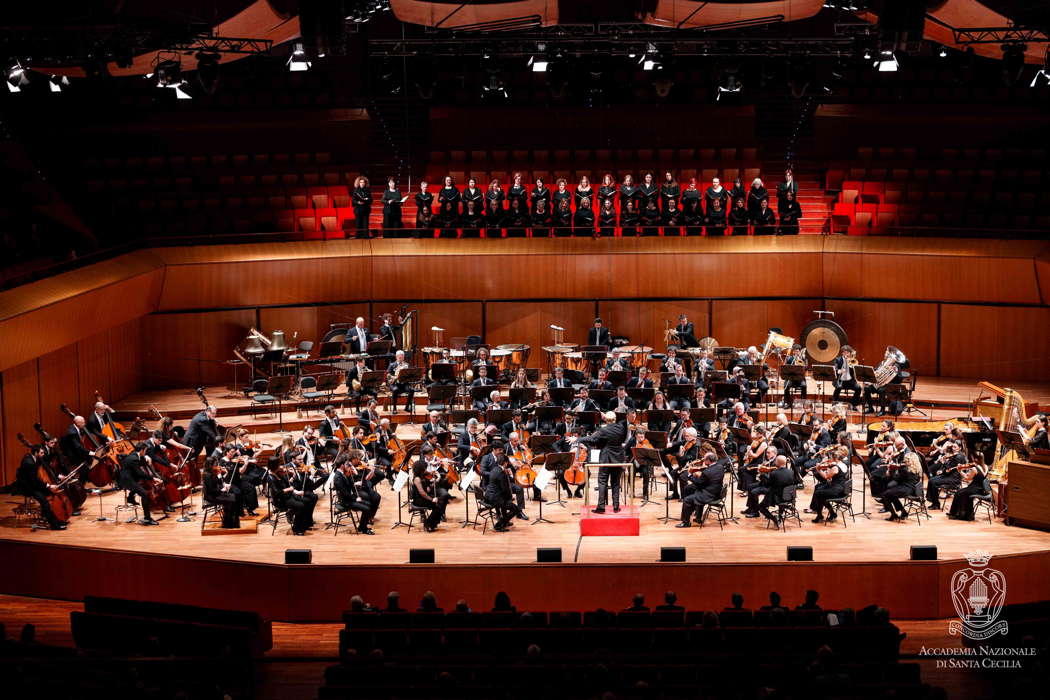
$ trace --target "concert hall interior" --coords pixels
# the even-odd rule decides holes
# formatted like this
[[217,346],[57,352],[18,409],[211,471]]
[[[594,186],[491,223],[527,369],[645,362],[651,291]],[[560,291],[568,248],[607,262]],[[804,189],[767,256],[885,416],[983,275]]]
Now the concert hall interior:
[[1044,692],[1050,621],[1050,237],[1050,10],[1021,0],[194,0],[46,1],[3,9],[4,89],[0,93],[0,170],[9,195],[0,206],[0,557],[0,656],[11,697],[134,693],[173,698],[552,697],[991,697]]

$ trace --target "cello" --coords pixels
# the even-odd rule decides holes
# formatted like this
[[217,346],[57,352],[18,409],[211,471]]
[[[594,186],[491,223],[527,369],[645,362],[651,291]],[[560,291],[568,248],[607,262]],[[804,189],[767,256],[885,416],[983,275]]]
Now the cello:
[[[107,415],[102,428],[102,434],[109,439],[110,452],[121,457],[131,453],[134,449],[132,442],[128,439],[125,427],[120,423],[113,420]],[[136,417],[132,424],[131,432],[140,432],[142,428],[142,420]],[[94,393],[97,401],[104,404],[107,413],[112,412],[112,408],[105,403],[100,393],[97,389]]]
[[[75,509],[68,495],[62,490],[57,491],[48,488],[47,501],[56,519],[64,523],[68,521]],[[39,463],[36,476],[47,486],[62,485],[45,463]],[[33,446],[20,431],[16,436],[22,444],[32,452]]]
[[[107,445],[101,445],[92,433],[86,429],[82,431],[82,440],[84,448],[96,458],[95,463],[89,468],[88,478],[96,487],[103,487],[113,482],[115,474],[119,467],[119,462]],[[60,410],[72,419],[77,417],[66,404],[60,403]]]
[[566,483],[572,486],[581,486],[585,484],[587,477],[586,469],[582,465],[586,463],[589,448],[585,445],[577,443],[572,449],[575,455],[574,459],[571,465],[565,469],[563,476]]
[[533,455],[530,449],[522,443],[520,443],[514,453],[508,455],[510,461],[515,470],[515,474],[514,478],[516,483],[524,488],[533,487],[537,476],[536,470],[532,466]]
[[[54,477],[61,479],[65,486],[65,491],[72,504],[74,512],[78,512],[87,498],[86,490],[77,478],[81,465],[77,465],[66,473],[49,469]],[[34,428],[40,436],[44,445],[50,443],[53,438],[42,427],[40,423],[34,423]],[[58,451],[59,464],[62,463],[63,455]]]

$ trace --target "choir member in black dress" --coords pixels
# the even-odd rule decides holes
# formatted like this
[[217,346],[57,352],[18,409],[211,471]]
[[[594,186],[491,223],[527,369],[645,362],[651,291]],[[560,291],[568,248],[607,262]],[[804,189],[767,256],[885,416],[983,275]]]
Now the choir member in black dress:
[[372,203],[372,195],[368,179],[363,176],[358,176],[355,181],[352,196],[352,200],[356,229],[356,237],[361,238],[367,238],[369,234],[369,220]]
[[673,200],[676,205],[675,209],[679,211],[681,210],[679,198],[681,194],[681,188],[671,171],[666,171],[664,175],[664,179],[660,187],[660,196],[661,212],[666,216],[669,209],[668,205]]
[[472,177],[467,179],[467,183],[461,194],[461,213],[465,214],[467,210],[467,203],[473,201],[475,205],[475,211],[479,213],[483,212],[485,196],[478,186],[475,178]]
[[481,230],[484,226],[484,219],[474,200],[467,200],[464,204],[465,209],[463,214],[461,223],[462,227],[462,234],[464,238],[476,238],[480,236]]
[[649,209],[648,205],[650,201],[657,205],[657,210],[659,210],[658,202],[659,198],[659,189],[651,172],[646,172],[643,177],[643,181],[638,188],[639,198],[640,198],[639,209],[643,216],[645,212]]
[[[632,174],[626,174],[619,188],[620,199],[619,208],[621,227],[626,227],[625,220],[628,218],[636,225],[638,218],[639,187],[635,184]],[[634,234],[638,232],[632,227],[630,231],[625,229],[622,233],[622,235]]]
[[775,215],[768,205],[768,199],[760,200],[758,213],[754,217],[754,235],[773,235],[776,230],[776,219]]
[[414,237],[418,238],[423,237],[431,237],[433,226],[433,209],[434,195],[428,191],[428,183],[424,180],[420,182],[420,191],[415,195],[416,213],[416,219]]
[[508,210],[503,223],[506,230],[507,237],[525,237],[530,221],[523,198],[515,198],[510,200]]
[[613,209],[615,212],[615,198],[618,190],[615,182],[611,174],[607,173],[602,177],[602,183],[598,190],[597,200],[599,211],[603,211],[606,200],[613,203]]
[[780,220],[780,226],[779,231],[780,235],[795,235],[799,234],[799,223],[802,216],[802,212],[800,206],[792,192],[788,191],[785,195],[785,199],[780,203],[778,211]]
[[532,237],[549,237],[551,233],[552,218],[549,209],[549,199],[545,198],[541,198],[536,201],[531,218]]
[[595,226],[595,215],[590,197],[583,197],[578,203],[576,211],[574,215],[574,223],[575,235],[597,237],[597,232]]
[[593,209],[596,199],[594,190],[587,176],[581,176],[574,192],[574,203],[577,210],[580,206],[581,200],[586,197],[590,200],[592,209]]
[[796,201],[798,194],[798,185],[793,176],[793,172],[791,168],[785,169],[785,180],[777,185],[776,189],[778,208],[778,214],[782,215],[784,203],[787,201],[787,194],[790,193]]
[[678,206],[677,200],[673,199],[669,199],[665,204],[666,208],[663,216],[664,236],[681,236],[681,228],[683,221],[681,211]]
[[527,213],[529,206],[529,194],[527,189],[523,182],[523,175],[519,172],[514,172],[512,179],[512,184],[506,194],[508,211],[515,200],[519,200],[519,206],[521,210]]
[[551,210],[551,193],[550,189],[546,187],[543,179],[538,177],[535,181],[534,189],[530,195],[531,209],[534,215],[540,202],[543,201],[548,215]]
[[571,212],[572,193],[567,190],[567,181],[563,178],[557,179],[557,189],[552,196],[554,234],[557,236],[571,236],[572,210]]
[[739,176],[735,178],[733,186],[729,191],[729,201],[733,207],[737,199],[743,200],[746,205],[747,197],[747,193],[742,183],[742,180]]
[[493,238],[498,238],[502,235],[500,228],[503,218],[505,215],[504,204],[505,196],[498,179],[493,179],[490,183],[485,195],[486,217],[487,226],[486,237]]
[[768,202],[769,197],[768,192],[764,186],[761,179],[756,177],[752,182],[748,192],[747,205],[748,211],[753,221],[757,219],[761,206],[762,200]]
[[734,205],[728,216],[729,224],[731,228],[731,235],[748,235],[749,214],[745,206],[744,198],[738,198],[734,200]]
[[682,194],[682,221],[685,225],[685,231],[687,236],[699,236],[704,232],[704,208],[702,194],[696,186],[696,178],[692,176],[689,180],[689,185]]
[[727,219],[726,211],[723,209],[722,200],[717,198],[710,201],[708,212],[706,219],[706,236],[724,236],[726,227]]
[[402,196],[393,177],[389,178],[387,188],[382,194],[383,212],[383,227],[385,236],[392,237],[399,237],[403,235],[402,212]]
[[658,208],[656,198],[642,200],[644,207],[641,212],[640,216],[642,225],[642,235],[649,236],[654,236],[659,235],[660,219],[660,213]]
[[614,206],[613,200],[606,198],[602,203],[598,217],[599,233],[595,235],[611,237],[615,235],[615,229],[617,222],[617,215]]
[[722,211],[727,212],[730,206],[730,196],[728,191],[721,185],[720,178],[716,177],[712,179],[712,184],[704,191],[705,209],[705,214],[709,215],[714,201],[720,201],[722,206]]
[[445,181],[437,195],[437,201],[438,207],[437,218],[438,237],[456,238],[456,226],[459,222],[459,190],[451,175],[445,175]]

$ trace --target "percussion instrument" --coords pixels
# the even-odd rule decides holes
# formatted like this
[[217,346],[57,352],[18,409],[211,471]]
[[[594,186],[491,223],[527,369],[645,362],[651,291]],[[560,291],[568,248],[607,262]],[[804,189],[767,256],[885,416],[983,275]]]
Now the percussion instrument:
[[638,345],[627,345],[619,348],[622,354],[629,354],[629,363],[632,368],[636,369],[646,364],[646,361],[653,348],[648,346]]
[[490,355],[489,356],[490,362],[496,366],[500,373],[507,372],[510,367],[512,355],[512,351],[497,348],[490,351]]
[[509,351],[511,354],[509,365],[511,370],[515,371],[520,368],[526,366],[530,352],[530,346],[525,344],[502,344],[497,346],[496,350],[501,351]]
[[563,353],[564,366],[569,369],[576,370],[583,372],[587,370],[588,364],[582,352],[576,351]]
[[666,358],[666,354],[662,353],[648,353],[646,362],[651,374],[657,375],[660,373],[663,363]]
[[699,340],[699,345],[700,349],[709,351],[713,352],[716,347],[720,347],[718,342],[714,337],[707,336]]
[[461,349],[452,349],[450,352],[450,356],[453,362],[456,364],[457,372],[464,372],[470,368],[470,360],[465,350]]
[[834,321],[824,318],[818,318],[807,325],[803,330],[801,338],[801,344],[806,349],[810,363],[830,364],[839,354],[841,347],[847,343],[847,336],[843,328]]
[[770,331],[763,349],[762,354],[763,359],[769,356],[770,353],[777,351],[786,352],[790,352],[795,343],[795,339],[789,336],[778,333],[774,331]]
[[445,349],[440,347],[424,347],[422,350],[424,365],[425,368],[429,369],[431,365],[436,362],[439,362]]

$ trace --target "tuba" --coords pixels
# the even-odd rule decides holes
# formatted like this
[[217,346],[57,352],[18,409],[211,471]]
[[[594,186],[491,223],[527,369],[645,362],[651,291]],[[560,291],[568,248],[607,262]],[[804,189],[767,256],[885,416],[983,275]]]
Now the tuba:
[[906,358],[903,353],[897,348],[893,346],[888,346],[884,358],[875,371],[875,388],[881,388],[888,384],[899,372],[900,367],[906,362]]

